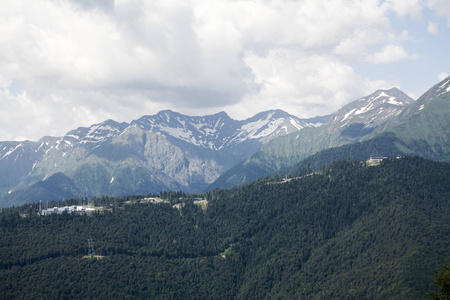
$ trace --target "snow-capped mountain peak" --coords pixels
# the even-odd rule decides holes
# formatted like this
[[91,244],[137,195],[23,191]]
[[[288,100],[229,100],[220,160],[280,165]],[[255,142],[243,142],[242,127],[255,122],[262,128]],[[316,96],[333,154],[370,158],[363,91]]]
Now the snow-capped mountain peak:
[[129,124],[125,123],[119,123],[115,121],[111,120],[105,120],[107,121],[87,127],[80,127],[74,130],[68,132],[62,139],[68,144],[81,144],[96,145],[105,141],[121,133]]
[[396,88],[394,88],[387,90],[378,90],[368,96],[359,99],[350,103],[337,112],[334,118],[331,122],[338,122],[343,123],[343,126],[350,123],[364,123],[367,125],[374,123],[378,123],[382,122],[388,118],[400,113],[404,106],[406,106],[413,102],[411,98]]
[[443,80],[435,85],[431,88],[417,100],[415,104],[411,109],[411,111],[417,109],[417,107],[421,107],[425,106],[427,102],[436,97],[441,96],[449,92],[450,92],[450,75]]
[[440,82],[436,84],[425,93],[411,105],[405,109],[399,117],[399,121],[404,120],[417,113],[418,113],[427,107],[428,103],[433,99],[440,97],[445,97],[450,91],[450,75]]
[[[132,122],[142,129],[154,132],[158,132],[170,138],[174,138],[181,141],[187,142],[193,145],[215,150],[220,150],[227,147],[233,147],[247,140],[255,140],[263,143],[268,140],[276,136],[290,133],[312,125],[310,125],[306,122],[281,110],[273,110],[260,113],[248,119],[240,121],[231,119],[225,112],[220,112],[216,114],[204,116],[188,116],[168,110],[166,110],[152,116],[145,116],[137,120]],[[285,126],[281,128],[283,123],[287,121],[288,119],[290,126]]]
[[233,145],[249,139],[254,140],[258,140],[264,143],[277,136],[286,135],[300,130],[306,127],[311,127],[314,125],[280,110],[272,110],[270,111],[260,113],[251,118],[241,121],[238,130],[229,143]]
[[450,76],[449,76],[442,81],[441,82],[437,91],[437,95],[441,95],[450,92]]

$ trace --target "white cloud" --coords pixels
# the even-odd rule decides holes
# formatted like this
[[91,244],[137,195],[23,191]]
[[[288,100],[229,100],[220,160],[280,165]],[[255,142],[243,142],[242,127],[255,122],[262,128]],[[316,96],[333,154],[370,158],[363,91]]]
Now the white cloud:
[[446,72],[445,71],[441,72],[438,76],[438,80],[441,81],[448,77],[450,75]]
[[[437,17],[441,17],[446,19],[449,27],[450,27],[450,1],[442,0],[386,0],[382,5],[383,8],[388,11],[394,11],[399,17],[403,18],[407,16],[411,17],[417,21],[421,21],[423,17],[423,10],[426,8],[432,9]],[[428,28],[430,25],[428,23]]]
[[421,20],[422,16],[423,4],[423,0],[386,0],[383,4],[383,8],[394,11],[398,16],[402,17],[410,16],[416,20]]
[[[20,136],[35,139],[47,134],[61,134],[72,128],[97,122],[110,118],[120,121],[126,121],[167,108],[195,114],[209,113],[224,109],[238,117],[245,117],[275,107],[287,110],[293,114],[308,116],[331,112],[373,88],[390,87],[387,82],[367,79],[357,73],[351,65],[366,61],[379,64],[414,58],[401,44],[409,37],[407,31],[397,32],[391,27],[389,16],[393,10],[400,16],[420,17],[422,4],[417,1],[386,1],[380,4],[379,0],[303,0],[299,1],[279,0],[262,1],[192,0],[175,1],[133,0],[100,1],[86,0],[16,0],[3,2],[0,11],[0,67],[2,71],[0,98],[1,113],[0,128],[0,141]],[[28,120],[30,127],[15,129],[14,120]],[[434,8],[447,7],[433,0]]]
[[[380,88],[392,87],[387,82],[371,82],[355,73],[352,68],[331,57],[318,55],[304,56],[293,51],[279,50],[273,50],[266,56],[262,57],[252,53],[248,53],[244,60],[254,73],[255,81],[261,86],[258,91],[246,97],[244,102],[246,107],[261,110],[269,103],[272,108],[283,108],[304,117],[332,113],[350,101]],[[239,110],[236,106],[232,111]]]
[[379,51],[371,55],[368,55],[366,59],[369,62],[375,64],[382,64],[391,63],[399,61],[406,59],[413,59],[418,58],[416,54],[411,55],[407,53],[407,52],[402,46],[394,45],[386,45]]
[[450,2],[445,0],[428,0],[427,2],[427,6],[432,9],[433,9],[435,13],[438,17],[442,17],[446,19],[447,20],[447,24],[450,28]]
[[429,21],[428,24],[427,28],[428,32],[433,33],[431,34],[437,35],[439,33],[439,29],[437,23],[436,23]]
[[[30,99],[26,93],[22,93],[16,96],[12,95],[7,91],[1,90],[0,93],[0,135],[3,140],[20,140],[25,139],[36,134],[42,134],[39,127],[41,126],[47,129],[52,125],[47,114],[48,111],[46,106],[35,105],[37,104]],[[22,135],[12,129],[15,127],[21,128],[21,131],[26,134]],[[40,114],[39,126],[36,126],[36,114]]]

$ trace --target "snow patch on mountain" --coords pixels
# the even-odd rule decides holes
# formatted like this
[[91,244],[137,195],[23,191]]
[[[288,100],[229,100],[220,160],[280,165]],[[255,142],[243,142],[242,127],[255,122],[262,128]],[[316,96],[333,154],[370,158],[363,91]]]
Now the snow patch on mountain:
[[264,119],[258,120],[254,122],[248,123],[242,126],[240,130],[241,132],[237,137],[245,136],[245,138],[254,139],[260,138],[269,134],[275,131],[279,125],[284,121],[280,119],[273,120],[271,121],[270,119],[273,114],[271,114]]
[[450,76],[446,78],[443,83],[439,86],[439,90],[437,94],[437,95],[441,95],[446,93],[450,91]]
[[342,127],[347,125],[351,122],[365,123],[366,125],[378,123],[394,115],[398,115],[406,105],[410,104],[413,100],[397,89],[394,88],[389,90],[380,90],[366,97],[361,98],[347,105],[337,112],[333,122],[339,122],[343,123]]
[[197,146],[201,146],[202,145],[195,137],[192,132],[183,127],[178,127],[174,128],[166,126],[161,126],[160,129],[163,133],[164,132],[173,137],[190,143]]
[[136,124],[142,129],[153,132],[159,132],[165,135],[191,144],[197,146],[219,151],[228,147],[234,147],[246,141],[253,140],[264,142],[272,137],[291,133],[313,125],[298,118],[290,115],[282,111],[275,110],[273,111],[264,112],[246,120],[239,121],[231,119],[226,113],[222,112],[217,114],[198,117],[194,116],[187,116],[171,111],[163,111],[153,116],[145,116],[131,123]]
[[[356,108],[353,109],[349,112],[346,114],[345,115],[343,119],[340,121],[342,122],[348,119],[349,116],[353,114],[356,110]],[[334,119],[337,120],[337,117]]]
[[296,129],[300,130],[304,128],[304,126],[302,126],[292,118],[289,118],[289,120],[290,124],[296,128]]
[[11,149],[3,155],[0,159],[1,160],[13,153],[18,149],[23,146],[22,145],[21,143],[17,145],[12,149]]
[[446,89],[446,90],[450,90],[450,76],[449,76],[445,79],[443,80],[447,80],[446,81],[438,87],[441,89],[447,88]]
[[373,102],[370,103],[364,107],[363,107],[360,109],[355,111],[354,115],[356,116],[357,115],[362,114],[367,112],[373,108]]
[[397,99],[394,97],[390,97],[388,101],[386,102],[389,104],[400,106],[404,106],[405,104],[401,102],[395,100]]
[[382,97],[389,97],[389,95],[387,95],[384,91],[380,93],[379,94],[379,95],[372,99],[375,100]]

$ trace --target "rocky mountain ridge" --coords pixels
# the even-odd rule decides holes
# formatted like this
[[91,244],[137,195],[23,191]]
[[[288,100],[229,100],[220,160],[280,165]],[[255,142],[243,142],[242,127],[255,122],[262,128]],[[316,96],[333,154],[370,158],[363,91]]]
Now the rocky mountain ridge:
[[[370,140],[385,133],[390,133],[383,145],[389,145],[390,153],[402,153],[406,155],[416,155],[437,160],[446,160],[450,159],[448,151],[450,144],[449,138],[450,118],[450,76],[428,90],[425,94],[415,101],[397,89],[380,90],[368,96],[357,100],[345,106],[319,128],[307,128],[299,132],[284,136],[263,146],[260,151],[252,155],[243,162],[234,167],[219,178],[208,189],[231,187],[290,167],[315,154],[331,148]],[[339,154],[340,159],[349,158],[345,153],[328,151],[326,155]],[[359,148],[359,156],[376,155],[383,149],[363,154]],[[322,161],[331,161],[322,157]]]
[[[136,185],[140,186],[139,191],[144,192],[147,185],[148,191],[170,189],[180,189],[195,191],[213,181],[224,171],[256,151],[265,143],[278,136],[291,133],[306,127],[318,126],[316,118],[313,122],[298,118],[280,110],[273,110],[260,113],[249,119],[240,121],[232,119],[224,112],[206,116],[188,116],[167,110],[151,116],[147,115],[129,123],[120,123],[110,120],[87,127],[81,127],[70,131],[62,137],[45,137],[36,142],[0,142],[0,188],[2,196],[12,193],[38,181],[45,180],[57,173],[62,173],[70,178],[81,187],[82,192],[89,196],[127,193],[135,190],[119,188],[119,184]],[[118,180],[127,177],[132,178],[139,183],[132,183]],[[93,187],[97,184],[104,188]],[[130,172],[135,174],[129,177]]]
[[[182,190],[188,192],[200,192],[207,189],[224,188],[240,184],[294,165],[312,155],[327,149],[371,140],[385,133],[389,134],[389,142],[380,138],[381,144],[372,142],[364,146],[366,150],[357,152],[362,158],[373,144],[379,153],[386,144],[390,153],[416,155],[438,160],[450,159],[448,130],[450,126],[449,107],[450,77],[436,85],[416,101],[397,89],[380,90],[350,103],[332,115],[307,119],[300,119],[280,110],[270,110],[243,121],[233,120],[224,112],[206,116],[187,116],[168,110],[142,117],[129,123],[120,123],[110,120],[97,124],[72,130],[62,137],[45,137],[37,142],[0,142],[0,178],[1,206],[5,206],[35,201],[75,197],[88,197],[108,195],[146,194],[166,190]],[[347,157],[341,152],[338,157]]]
[[352,123],[364,123],[365,126],[373,126],[382,123],[389,118],[398,115],[402,110],[402,108],[414,102],[411,98],[396,88],[394,88],[387,90],[378,90],[370,95],[359,99],[348,104],[341,109],[335,114],[335,118],[327,122],[330,124],[338,122],[345,126]]

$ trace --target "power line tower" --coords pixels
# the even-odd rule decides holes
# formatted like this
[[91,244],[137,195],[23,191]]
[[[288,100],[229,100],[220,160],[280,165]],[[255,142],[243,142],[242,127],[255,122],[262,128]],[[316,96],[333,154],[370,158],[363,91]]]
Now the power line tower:
[[89,255],[92,259],[95,255],[95,252],[93,244],[93,242],[92,238],[89,238],[88,241],[88,257]]

